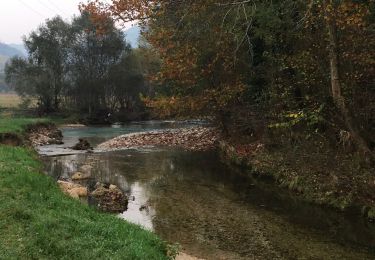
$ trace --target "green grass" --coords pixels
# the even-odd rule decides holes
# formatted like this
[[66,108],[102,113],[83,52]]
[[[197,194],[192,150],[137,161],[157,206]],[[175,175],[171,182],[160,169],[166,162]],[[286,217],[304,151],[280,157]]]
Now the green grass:
[[[35,152],[29,148],[0,146],[0,259],[167,259],[165,245],[155,234],[144,230],[139,227],[124,221],[113,215],[101,213],[92,208],[66,196],[60,191],[55,181],[41,173],[41,165]],[[26,119],[16,119],[12,126],[5,125],[4,121],[0,121],[1,131],[20,130],[26,124],[33,122]]]
[[0,133],[6,133],[4,132],[13,133],[22,133],[27,125],[28,125],[39,122],[46,122],[50,120],[46,119],[36,118],[32,118],[18,117],[20,118],[1,115],[0,116]]

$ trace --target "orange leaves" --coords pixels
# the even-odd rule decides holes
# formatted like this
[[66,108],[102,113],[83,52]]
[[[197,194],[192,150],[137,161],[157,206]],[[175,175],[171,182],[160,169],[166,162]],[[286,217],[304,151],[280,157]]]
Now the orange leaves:
[[81,11],[86,11],[93,15],[95,20],[99,25],[103,17],[111,17],[116,20],[124,23],[129,22],[141,22],[146,20],[152,16],[154,10],[156,5],[158,5],[159,1],[145,0],[111,0],[111,3],[106,3],[105,1],[97,0],[91,0],[86,4],[81,3],[79,7]]
[[[370,82],[374,75],[374,62],[375,58],[373,50],[375,47],[375,39],[371,27],[368,23],[370,14],[369,1],[364,1],[344,0],[340,1],[328,0],[322,0],[315,2],[311,14],[306,22],[306,28],[310,28],[312,33],[317,34],[317,30],[324,28],[315,39],[320,38],[326,40],[317,46],[313,46],[313,53],[318,53],[322,50],[326,50],[328,46],[327,31],[325,25],[327,21],[334,23],[337,29],[339,55],[341,68],[343,72],[341,76],[347,82],[348,86],[353,86],[362,82]],[[296,64],[305,67],[310,63],[296,60]],[[310,69],[305,71],[311,72],[313,70]],[[303,55],[306,57],[311,56],[309,55]],[[313,60],[310,64],[314,64]]]
[[202,110],[203,103],[198,100],[200,99],[196,99],[189,97],[177,97],[173,96],[171,97],[159,97],[155,99],[145,98],[143,100],[147,107],[152,109],[153,112],[159,116],[157,117],[166,118],[186,115]]
[[357,3],[353,3],[352,1],[343,1],[338,7],[336,13],[337,11],[337,16],[336,22],[339,28],[343,30],[347,28],[348,27],[354,29],[363,27],[366,25],[365,18],[369,13],[368,9],[365,5]]
[[[364,2],[355,1],[351,0],[345,0],[337,2],[330,0],[321,0],[315,7],[317,11],[316,15],[318,17],[322,17],[327,20],[333,20],[339,28],[343,30],[350,28],[363,28],[366,24],[366,16],[369,15],[369,10],[368,5]],[[311,19],[315,19],[316,17],[311,17]],[[308,24],[312,21],[307,21]],[[324,4],[319,3],[323,2]]]

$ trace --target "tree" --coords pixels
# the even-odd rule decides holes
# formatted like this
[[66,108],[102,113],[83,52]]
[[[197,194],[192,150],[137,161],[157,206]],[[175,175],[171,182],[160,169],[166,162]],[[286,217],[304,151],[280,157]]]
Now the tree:
[[[331,92],[334,102],[344,118],[347,127],[353,139],[357,145],[367,156],[371,156],[371,152],[366,141],[361,135],[355,124],[350,111],[346,104],[343,92],[341,79],[340,62],[339,60],[340,52],[339,48],[340,44],[338,28],[340,26],[343,32],[348,27],[355,27],[360,33],[366,25],[365,18],[368,13],[368,11],[366,3],[356,3],[349,1],[323,0],[324,18],[328,34],[328,44],[330,68]],[[353,41],[353,39],[346,38],[345,41]],[[344,53],[345,53],[345,50],[340,50]],[[344,47],[342,43],[340,47]]]
[[71,40],[70,29],[70,25],[63,21],[61,17],[57,17],[46,21],[45,25],[39,27],[37,30],[32,32],[28,37],[24,39],[25,45],[29,54],[29,62],[42,70],[47,75],[45,75],[49,80],[48,86],[44,86],[49,89],[44,92],[46,93],[50,93],[52,101],[51,107],[46,107],[47,112],[59,110],[60,98],[61,93],[65,81],[64,76],[67,70],[67,66],[66,62],[68,58],[70,42]]
[[128,111],[140,108],[140,94],[143,90],[144,84],[144,77],[138,57],[131,49],[130,45],[125,42],[123,32],[115,27],[114,22],[111,18],[107,18],[100,29],[93,24],[91,14],[85,11],[79,16],[74,18],[71,23],[65,22],[59,17],[51,19],[34,31],[24,40],[29,54],[28,59],[16,58],[11,60],[6,69],[7,80],[20,95],[39,98],[40,109],[46,112],[55,112],[64,107],[88,114],[89,118],[99,117],[99,122],[105,118],[109,112]]
[[[330,122],[329,112],[323,109],[328,107],[330,96],[344,120],[343,126],[337,122],[328,123],[338,132],[348,130],[359,148],[368,152],[367,143],[375,141],[368,132],[375,123],[373,96],[374,58],[373,54],[374,42],[371,17],[374,11],[374,1],[336,0],[302,1],[281,0],[271,1],[253,0],[249,1],[210,0],[198,1],[135,1],[119,0],[107,5],[95,0],[83,7],[92,12],[94,22],[100,24],[102,19],[109,16],[121,21],[138,20],[143,28],[144,37],[161,58],[160,72],[152,74],[152,79],[160,85],[159,94],[156,98],[146,99],[146,103],[164,115],[189,114],[214,115],[224,124],[231,124],[228,119],[246,112],[241,120],[244,125],[249,125],[255,118],[249,115],[261,116],[268,126],[276,125],[290,128],[303,123],[309,131],[319,131],[319,122]],[[361,136],[368,136],[367,140]]]
[[46,70],[43,67],[36,65],[25,59],[17,57],[13,57],[5,67],[6,81],[17,93],[23,97],[34,97],[38,99],[39,108],[45,112],[50,112],[53,108],[53,92],[51,92],[50,84],[51,80],[50,76]]
[[128,49],[128,51],[123,53],[122,57],[120,62],[112,67],[109,75],[109,79],[111,83],[111,88],[113,92],[112,96],[115,98],[116,103],[119,107],[118,108],[121,113],[128,112],[133,112],[137,106],[140,107],[140,95],[146,92],[144,88],[144,79],[138,58],[132,50]]
[[108,74],[111,68],[120,61],[123,51],[126,46],[123,33],[114,27],[113,21],[109,18],[106,22],[104,33],[98,33],[95,26],[91,22],[89,13],[84,13],[80,16],[73,20],[72,27],[74,38],[71,48],[71,55],[69,63],[70,69],[69,75],[74,83],[72,93],[71,93],[75,99],[75,104],[83,111],[87,112],[92,116],[95,112],[106,108],[106,90],[109,86],[109,81]]

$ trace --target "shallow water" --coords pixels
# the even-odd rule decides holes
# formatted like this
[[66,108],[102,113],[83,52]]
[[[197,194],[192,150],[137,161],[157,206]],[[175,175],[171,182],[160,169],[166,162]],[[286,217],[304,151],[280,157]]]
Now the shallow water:
[[[260,180],[247,177],[237,170],[229,168],[222,164],[214,152],[190,152],[177,149],[159,147],[145,149],[100,153],[44,157],[47,173],[57,179],[68,179],[81,165],[93,165],[94,182],[98,181],[115,184],[128,194],[130,198],[128,210],[120,215],[124,219],[135,223],[155,232],[167,241],[179,243],[184,251],[195,256],[208,259],[375,259],[375,225],[367,222],[358,216],[340,213],[298,201],[287,192],[278,188],[267,180]],[[81,137],[88,138],[94,145],[120,134],[141,131],[186,126],[190,123],[163,122],[153,123],[143,122],[115,128],[80,128],[63,130],[67,145]]]

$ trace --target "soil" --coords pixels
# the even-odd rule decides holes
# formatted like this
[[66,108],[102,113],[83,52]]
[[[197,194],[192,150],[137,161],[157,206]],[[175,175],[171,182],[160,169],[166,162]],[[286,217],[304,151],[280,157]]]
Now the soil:
[[19,146],[23,145],[23,140],[19,135],[12,133],[0,133],[0,144],[4,145],[13,146]]

